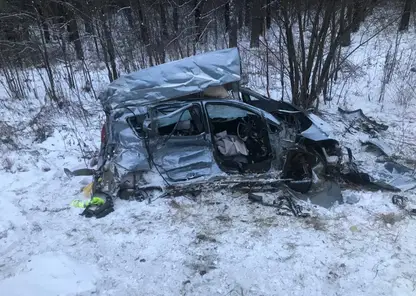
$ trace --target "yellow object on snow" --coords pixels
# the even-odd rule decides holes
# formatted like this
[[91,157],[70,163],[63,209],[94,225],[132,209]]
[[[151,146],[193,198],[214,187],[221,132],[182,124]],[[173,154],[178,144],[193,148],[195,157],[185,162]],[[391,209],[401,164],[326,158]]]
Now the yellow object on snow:
[[71,202],[71,206],[79,208],[85,208],[90,205],[94,205],[99,206],[104,204],[105,202],[105,200],[99,197],[92,197],[91,200],[87,201],[78,200],[74,200]]
[[91,198],[93,186],[93,182],[92,182],[90,183],[83,188],[83,192],[84,196],[89,198],[90,196]]

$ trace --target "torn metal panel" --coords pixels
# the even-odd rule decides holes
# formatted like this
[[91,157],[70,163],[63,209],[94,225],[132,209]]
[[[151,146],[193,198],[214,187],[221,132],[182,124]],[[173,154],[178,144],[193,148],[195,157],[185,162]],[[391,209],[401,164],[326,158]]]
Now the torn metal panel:
[[224,85],[230,83],[239,82],[241,73],[240,64],[240,56],[237,48],[231,48],[201,54],[151,67],[132,73],[122,76],[110,84],[106,90],[98,96],[105,110],[119,108],[130,105],[141,106],[163,102],[171,99],[201,92],[209,87]]
[[361,130],[365,132],[370,134],[374,134],[378,132],[385,131],[388,129],[388,126],[377,122],[375,120],[371,119],[364,114],[362,110],[363,109],[359,109],[351,111],[345,110],[339,107],[338,106],[338,110],[341,114],[349,123],[350,127],[352,127],[358,130]]
[[378,150],[381,154],[385,156],[390,157],[393,155],[393,151],[391,147],[388,144],[381,140],[376,138],[369,138],[364,141],[362,141],[362,145],[365,145],[370,146],[374,149]]
[[329,137],[329,134],[333,132],[333,128],[325,121],[323,120],[318,116],[312,113],[308,113],[308,117],[312,122],[315,125],[324,133]]
[[309,128],[302,132],[301,133],[302,136],[308,139],[315,141],[320,141],[333,140],[335,140],[331,138],[319,128],[316,125],[312,124]]
[[384,163],[384,167],[379,167],[375,166],[371,172],[367,173],[360,171],[357,164],[353,162],[351,150],[348,149],[350,161],[346,163],[343,170],[342,177],[347,181],[358,185],[365,186],[370,189],[381,190],[386,190],[396,192],[405,191],[416,188],[416,179],[414,175],[414,170],[392,161],[388,161]]
[[328,209],[338,204],[343,204],[344,202],[342,193],[340,185],[334,181],[328,180],[321,185],[319,189],[317,188],[313,191],[306,193],[293,192],[291,193],[301,200],[308,201],[311,203]]
[[415,171],[407,167],[392,161],[387,161],[384,165],[386,172],[380,172],[380,175],[384,177],[385,181],[399,189],[403,191],[407,191],[416,188],[416,179],[414,175]]
[[390,161],[386,161],[384,165],[385,169],[389,171],[391,173],[405,174],[414,175],[415,171],[415,170],[395,162]]

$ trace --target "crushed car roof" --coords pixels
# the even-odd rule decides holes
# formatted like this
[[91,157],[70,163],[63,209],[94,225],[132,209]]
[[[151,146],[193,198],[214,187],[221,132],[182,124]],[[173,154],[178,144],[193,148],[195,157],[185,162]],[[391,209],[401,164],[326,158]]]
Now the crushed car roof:
[[122,76],[110,84],[104,92],[100,94],[99,98],[104,109],[114,109],[129,105],[147,105],[162,102],[171,99],[189,95],[201,92],[210,87],[217,86],[240,81],[241,75],[240,56],[237,48],[231,48],[201,54],[147,68]]

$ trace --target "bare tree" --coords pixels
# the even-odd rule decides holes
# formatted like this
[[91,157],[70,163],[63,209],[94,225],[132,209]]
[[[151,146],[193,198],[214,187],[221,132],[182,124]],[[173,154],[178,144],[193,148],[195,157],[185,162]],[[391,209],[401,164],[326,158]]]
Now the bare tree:
[[251,32],[250,47],[259,47],[259,38],[261,34],[262,30],[262,22],[263,0],[259,0],[252,3],[251,12]]
[[399,26],[399,31],[403,31],[408,30],[409,25],[410,17],[412,6],[412,0],[405,0],[404,5],[404,7],[402,15]]
[[237,19],[238,15],[237,14],[235,0],[229,0],[230,19],[229,40],[229,47],[237,47],[238,28]]

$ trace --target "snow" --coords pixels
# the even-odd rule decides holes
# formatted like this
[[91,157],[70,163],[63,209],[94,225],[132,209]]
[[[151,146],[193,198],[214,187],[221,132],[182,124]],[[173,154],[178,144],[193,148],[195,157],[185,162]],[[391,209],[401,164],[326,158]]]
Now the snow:
[[[3,149],[0,171],[0,289],[2,295],[210,295],[416,295],[416,276],[413,269],[416,264],[416,229],[415,220],[391,203],[392,193],[349,190],[343,192],[344,198],[359,202],[351,204],[347,203],[327,209],[309,205],[312,218],[298,218],[277,215],[277,210],[248,202],[247,195],[225,191],[201,194],[195,200],[185,197],[170,199],[158,199],[149,204],[115,200],[115,211],[102,219],[88,219],[79,215],[80,209],[69,207],[72,200],[82,198],[81,188],[89,182],[87,177],[69,178],[63,172],[64,166],[72,169],[86,166],[88,155],[98,147],[102,114],[92,113],[86,121],[63,112],[49,118],[54,129],[45,142],[33,142],[30,129],[24,129],[16,140],[23,148],[19,150]],[[376,157],[365,151],[359,140],[363,134],[347,134],[337,110],[339,100],[342,107],[350,110],[361,108],[365,114],[389,125],[389,129],[381,134],[401,161],[414,158],[416,141],[415,101],[413,97],[401,105],[397,100],[398,91],[414,79],[409,75],[405,80],[403,74],[407,67],[406,61],[399,64],[381,105],[378,101],[386,49],[396,37],[381,36],[353,54],[350,61],[359,67],[362,76],[344,81],[340,79],[335,88],[333,101],[321,106],[322,116],[330,125],[332,134],[337,135],[342,144],[351,147],[357,160],[370,170],[374,168]],[[0,111],[1,118],[19,127],[30,112],[25,109],[16,114],[7,110]],[[400,52],[411,60],[416,45],[410,35],[403,37]],[[89,111],[99,110],[97,102],[85,96],[85,106]],[[403,193],[410,199],[410,208],[415,202],[413,190]],[[39,109],[34,105],[32,115]],[[97,75],[96,80],[101,83],[102,79]],[[277,88],[273,93],[281,94]]]
[[29,271],[24,271],[18,275],[7,279],[1,282],[0,288],[6,295],[15,296],[34,295],[34,293],[41,295],[53,295],[66,294],[69,289],[79,294],[83,292],[94,291],[95,285],[95,278],[99,276],[98,271],[93,269],[89,266],[72,260],[66,256],[55,253],[44,253],[44,254],[33,256],[22,269]]

